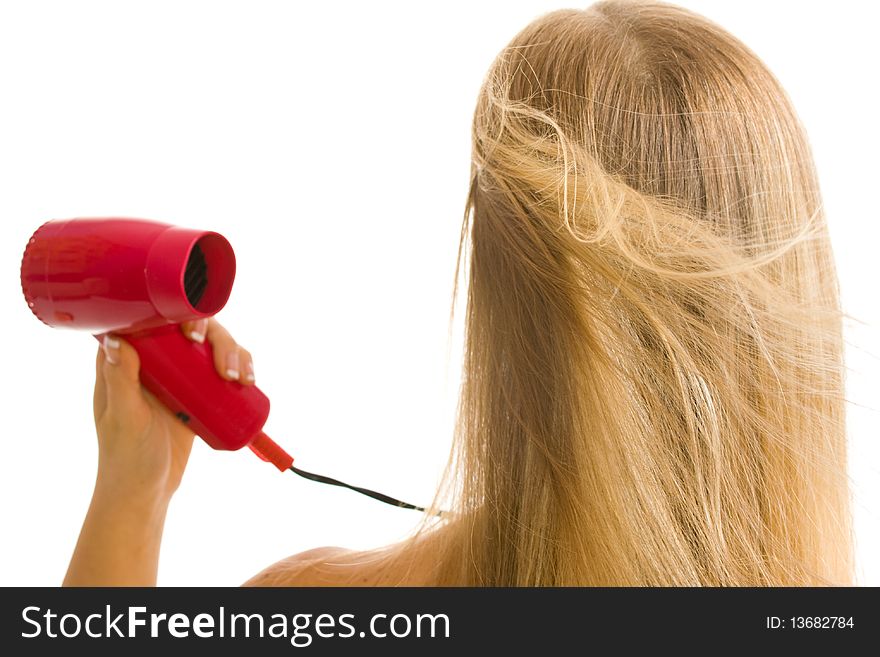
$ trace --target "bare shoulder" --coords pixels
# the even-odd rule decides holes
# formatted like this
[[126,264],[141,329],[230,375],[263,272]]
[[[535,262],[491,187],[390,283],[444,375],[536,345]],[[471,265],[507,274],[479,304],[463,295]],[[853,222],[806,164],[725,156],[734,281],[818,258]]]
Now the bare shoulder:
[[246,582],[243,586],[419,586],[430,585],[430,570],[426,556],[430,549],[430,539],[424,538],[411,545],[399,543],[372,550],[358,551],[337,547],[323,547],[305,551],[282,560],[268,567]]
[[320,586],[327,585],[315,581],[319,578],[317,576],[323,569],[319,566],[338,556],[349,555],[352,551],[344,548],[327,546],[304,551],[281,560],[271,565],[244,583],[244,586]]

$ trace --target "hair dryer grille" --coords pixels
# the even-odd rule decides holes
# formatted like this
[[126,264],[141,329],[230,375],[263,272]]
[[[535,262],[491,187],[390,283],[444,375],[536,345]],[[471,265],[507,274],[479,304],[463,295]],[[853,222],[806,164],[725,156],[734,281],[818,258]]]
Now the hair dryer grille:
[[197,307],[203,296],[208,284],[208,276],[206,259],[199,245],[195,244],[189,256],[186,267],[184,277],[184,287],[187,298],[189,302],[193,307]]

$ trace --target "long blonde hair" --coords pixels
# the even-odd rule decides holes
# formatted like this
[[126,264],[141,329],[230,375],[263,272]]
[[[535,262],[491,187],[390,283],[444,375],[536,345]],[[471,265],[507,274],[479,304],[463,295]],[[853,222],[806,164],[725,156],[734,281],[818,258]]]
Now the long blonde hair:
[[724,30],[694,13],[667,4],[613,1],[545,14],[523,29],[494,61],[481,89],[473,122],[473,163],[457,267],[468,276],[463,375],[453,455],[436,506],[452,504],[453,518],[433,535],[431,558],[436,583],[482,585],[784,585],[851,584],[852,543],[845,447],[841,321],[836,274],[812,158],[802,127],[780,85],[755,54]]

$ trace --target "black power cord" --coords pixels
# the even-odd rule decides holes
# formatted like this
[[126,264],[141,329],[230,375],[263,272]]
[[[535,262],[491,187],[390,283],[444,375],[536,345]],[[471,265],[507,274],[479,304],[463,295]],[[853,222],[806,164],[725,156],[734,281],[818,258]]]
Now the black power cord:
[[[308,472],[291,465],[289,469],[296,474],[312,481],[346,488],[391,505],[396,507],[426,512],[426,508],[405,502],[381,493],[368,489],[348,484],[332,478]],[[434,515],[441,516],[443,512],[438,510]]]

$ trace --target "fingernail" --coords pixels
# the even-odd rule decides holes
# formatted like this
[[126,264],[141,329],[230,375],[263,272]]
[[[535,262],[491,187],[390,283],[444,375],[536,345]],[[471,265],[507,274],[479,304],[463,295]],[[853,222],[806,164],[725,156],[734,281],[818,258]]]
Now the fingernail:
[[253,361],[248,361],[247,366],[247,370],[246,379],[249,381],[255,381]]
[[237,350],[234,350],[227,355],[226,363],[227,367],[226,373],[229,378],[234,379],[239,379],[239,354]]
[[105,334],[102,344],[107,361],[114,365],[118,362],[113,355],[119,352],[117,352],[120,346],[120,342],[116,339],[113,338]]
[[207,329],[207,319],[203,319],[197,321],[190,333],[190,336],[192,340],[198,343],[204,343]]

